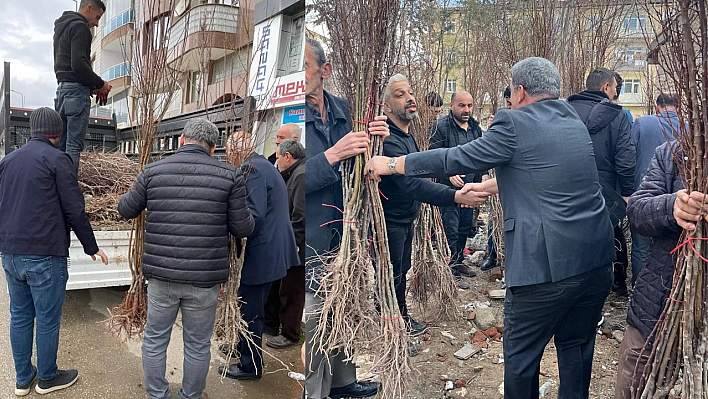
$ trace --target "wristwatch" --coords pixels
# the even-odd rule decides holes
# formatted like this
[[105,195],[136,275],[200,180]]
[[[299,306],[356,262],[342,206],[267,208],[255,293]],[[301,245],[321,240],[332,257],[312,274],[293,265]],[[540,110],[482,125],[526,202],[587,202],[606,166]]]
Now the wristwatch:
[[392,157],[394,158],[389,158],[387,165],[392,174],[398,174],[395,168],[398,161],[398,157]]

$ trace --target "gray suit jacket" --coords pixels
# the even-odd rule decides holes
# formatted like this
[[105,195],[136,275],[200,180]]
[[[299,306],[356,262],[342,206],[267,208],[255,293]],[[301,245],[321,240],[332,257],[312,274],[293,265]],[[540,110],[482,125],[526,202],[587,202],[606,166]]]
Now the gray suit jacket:
[[445,174],[464,174],[496,168],[496,173],[500,199],[503,209],[506,256],[506,283],[512,287],[559,281],[608,265],[614,260],[613,231],[601,192],[592,144],[588,131],[571,106],[561,100],[543,100],[515,110],[500,110],[488,132],[479,139],[454,148],[433,150],[407,155],[406,160],[406,175],[424,177]]

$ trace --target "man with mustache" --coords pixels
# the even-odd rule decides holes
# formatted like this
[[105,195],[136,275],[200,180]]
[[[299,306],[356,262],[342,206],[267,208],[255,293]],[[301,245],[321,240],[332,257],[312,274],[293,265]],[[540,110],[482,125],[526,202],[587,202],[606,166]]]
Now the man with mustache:
[[[421,202],[439,206],[452,207],[464,202],[469,205],[478,205],[486,201],[486,195],[470,197],[462,195],[462,192],[451,187],[425,179],[420,179],[399,175],[383,177],[379,187],[386,200],[382,201],[386,223],[390,257],[394,275],[396,296],[400,312],[406,322],[407,327],[413,337],[422,334],[427,330],[427,325],[417,321],[410,316],[406,304],[406,275],[411,267],[413,224],[418,215]],[[405,76],[398,74],[391,77],[384,92],[383,106],[389,127],[390,137],[384,143],[383,154],[394,159],[399,156],[419,152],[418,146],[409,132],[410,123],[418,117],[416,101],[411,88]],[[416,354],[411,347],[411,355]]]
[[[451,148],[468,143],[482,136],[482,132],[478,122],[471,116],[474,108],[473,96],[468,91],[459,91],[452,94],[450,105],[450,113],[446,116],[438,119],[431,128],[430,137],[430,149],[443,148]],[[452,255],[450,262],[453,273],[460,281],[462,277],[475,277],[477,273],[462,263],[464,259],[464,250],[468,234],[472,228],[474,209],[462,207],[458,204],[441,207],[444,229]],[[482,173],[463,175],[441,176],[437,179],[442,183],[457,190],[461,188],[467,183],[474,183],[481,182]],[[459,287],[465,289],[466,284]]]

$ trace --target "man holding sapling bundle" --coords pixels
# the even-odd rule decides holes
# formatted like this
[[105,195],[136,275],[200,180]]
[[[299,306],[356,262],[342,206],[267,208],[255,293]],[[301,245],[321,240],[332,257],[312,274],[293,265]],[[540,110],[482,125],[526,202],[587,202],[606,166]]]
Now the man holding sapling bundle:
[[[427,179],[420,179],[399,175],[384,177],[379,186],[381,194],[386,199],[382,201],[386,223],[390,257],[393,268],[396,296],[400,312],[411,335],[416,336],[424,333],[427,329],[427,325],[417,321],[409,315],[406,303],[406,274],[411,269],[412,245],[414,233],[414,222],[419,213],[421,201],[438,206],[453,206],[459,203],[475,206],[485,202],[489,194],[470,192],[465,195],[461,191]],[[409,132],[410,123],[418,116],[416,102],[411,88],[405,76],[398,74],[390,78],[383,94],[383,107],[388,120],[390,136],[384,143],[383,154],[392,158],[418,152],[418,147],[413,137]]]
[[[305,51],[306,100],[306,135],[307,140],[306,157],[306,295],[305,303],[306,367],[305,393],[308,399],[325,399],[362,398],[375,396],[379,386],[372,382],[356,382],[356,365],[341,351],[333,352],[318,352],[312,338],[318,323],[327,323],[327,317],[319,312],[324,299],[316,294],[323,269],[320,258],[338,246],[343,227],[341,222],[342,214],[336,208],[342,209],[343,196],[339,162],[367,151],[370,140],[366,132],[352,132],[352,124],[346,100],[327,93],[323,88],[324,81],[332,75],[332,65],[327,61],[321,43],[307,37]],[[372,134],[387,137],[389,132],[385,116],[380,116],[370,123],[368,131]]]
[[218,127],[204,118],[194,118],[185,125],[176,154],[145,166],[131,189],[120,200],[117,211],[127,219],[137,218],[149,205],[145,225],[145,240],[142,261],[143,272],[148,282],[147,320],[143,337],[142,360],[146,391],[150,399],[165,399],[170,397],[169,385],[165,377],[167,348],[177,313],[181,310],[184,341],[184,368],[179,398],[199,398],[204,392],[211,357],[210,350],[220,286],[229,279],[229,233],[238,238],[248,236],[254,229],[254,221],[247,204],[247,193],[243,175],[236,167],[212,158],[220,135]]
[[538,398],[540,362],[547,344],[553,337],[558,354],[560,375],[559,397],[588,398],[597,323],[612,282],[611,264],[614,258],[612,228],[602,196],[590,138],[584,124],[568,104],[560,99],[560,73],[550,61],[534,57],[521,61],[512,67],[511,103],[513,111],[500,110],[486,134],[480,138],[455,148],[431,150],[393,158],[374,156],[365,167],[367,174],[378,180],[379,176],[397,174],[415,177],[431,177],[444,173],[449,175],[482,172],[494,167],[498,178],[464,186],[463,191],[499,193],[504,215],[507,292],[504,307],[504,392],[506,398]]

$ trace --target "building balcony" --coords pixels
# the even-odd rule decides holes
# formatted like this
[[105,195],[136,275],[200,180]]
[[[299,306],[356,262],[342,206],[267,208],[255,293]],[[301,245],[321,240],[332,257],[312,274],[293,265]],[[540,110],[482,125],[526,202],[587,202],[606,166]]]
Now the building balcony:
[[132,29],[134,21],[134,11],[131,9],[127,9],[114,17],[105,24],[102,30],[102,36],[101,43],[104,48],[117,39],[126,36]]
[[213,4],[207,4],[194,7],[187,12],[171,25],[167,46],[168,56],[168,63],[173,64],[179,62],[176,67],[182,71],[199,70],[200,57],[207,57],[211,60],[219,59],[251,42],[253,35],[244,22],[250,11],[236,6]]
[[131,67],[129,62],[124,62],[113,66],[107,69],[101,74],[101,78],[108,83],[114,87],[114,92],[118,93],[118,89],[126,87],[130,85],[131,81]]

